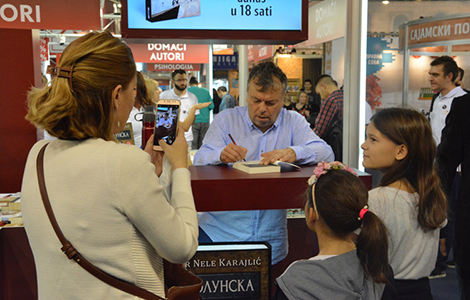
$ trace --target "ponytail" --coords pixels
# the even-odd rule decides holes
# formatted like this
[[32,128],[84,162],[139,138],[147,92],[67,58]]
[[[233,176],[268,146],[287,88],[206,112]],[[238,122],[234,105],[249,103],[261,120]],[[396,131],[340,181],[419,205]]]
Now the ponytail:
[[388,239],[386,227],[380,219],[371,211],[367,211],[363,216],[362,221],[362,228],[356,242],[357,255],[363,268],[368,276],[370,276],[375,283],[387,283],[387,279],[389,271],[388,262]]

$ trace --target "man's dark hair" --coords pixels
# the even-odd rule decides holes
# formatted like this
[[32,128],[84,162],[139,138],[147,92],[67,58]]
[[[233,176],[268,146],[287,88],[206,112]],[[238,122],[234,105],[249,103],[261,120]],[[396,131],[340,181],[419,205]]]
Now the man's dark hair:
[[191,77],[189,83],[191,85],[197,85],[198,83],[198,79],[197,81],[196,77]]
[[312,84],[312,81],[310,79],[306,79],[304,82],[304,83],[308,82]]
[[440,56],[432,61],[430,65],[435,66],[442,65],[443,67],[444,76],[446,77],[449,73],[452,73],[452,80],[450,81],[454,82],[458,75],[458,67],[453,58],[448,56]]
[[274,82],[273,77],[279,79],[282,85],[282,95],[286,91],[287,87],[287,77],[282,70],[278,67],[272,62],[263,62],[265,63],[260,63],[256,65],[251,69],[248,80],[248,84],[252,81],[257,85],[261,87],[260,91],[263,92],[269,89],[274,88]]
[[320,76],[319,76],[316,81],[314,86],[316,90],[316,88],[320,83],[329,84],[329,85],[332,84],[336,86],[337,86],[337,83],[330,75],[324,74]]
[[181,69],[177,69],[173,71],[171,75],[172,79],[174,79],[177,74],[186,74],[186,71]]
[[462,68],[458,67],[458,72],[460,76],[460,80],[463,80],[465,72]]
[[227,92],[227,88],[225,86],[221,86],[216,90],[223,92]]

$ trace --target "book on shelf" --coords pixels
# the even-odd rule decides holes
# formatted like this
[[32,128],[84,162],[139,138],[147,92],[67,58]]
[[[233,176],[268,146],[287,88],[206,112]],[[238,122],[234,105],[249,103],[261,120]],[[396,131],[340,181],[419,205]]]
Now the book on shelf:
[[251,174],[273,173],[280,172],[298,170],[301,168],[296,165],[290,163],[277,161],[273,163],[266,165],[260,164],[260,161],[244,161],[242,162],[236,162],[233,164],[233,168]]

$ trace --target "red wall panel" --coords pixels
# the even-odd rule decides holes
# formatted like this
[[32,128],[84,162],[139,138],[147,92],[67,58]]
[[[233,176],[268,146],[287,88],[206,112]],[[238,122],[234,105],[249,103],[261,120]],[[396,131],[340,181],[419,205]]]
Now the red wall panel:
[[26,114],[26,93],[35,82],[40,82],[41,77],[39,55],[39,35],[31,30],[23,29],[0,29],[0,147],[0,193],[15,192],[20,191],[23,171],[29,150],[36,141],[36,129],[24,118]]

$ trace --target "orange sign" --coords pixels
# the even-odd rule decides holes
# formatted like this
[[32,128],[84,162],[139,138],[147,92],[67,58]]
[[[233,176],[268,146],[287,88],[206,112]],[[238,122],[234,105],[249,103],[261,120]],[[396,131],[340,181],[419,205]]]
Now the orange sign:
[[[466,17],[462,18],[452,19],[438,21],[434,21],[408,26],[408,45],[413,45],[446,41],[452,41],[457,40],[470,39],[470,17]],[[399,39],[402,39],[401,35]]]
[[209,63],[209,45],[179,44],[169,44],[149,43],[147,44],[128,44],[132,51],[136,62],[149,63],[170,63],[179,64],[184,63],[189,64]]
[[95,0],[81,0],[79,3],[75,0],[15,0],[5,0],[0,5],[0,28],[31,29],[54,29],[77,30],[99,30],[101,27],[100,14],[100,2]]

